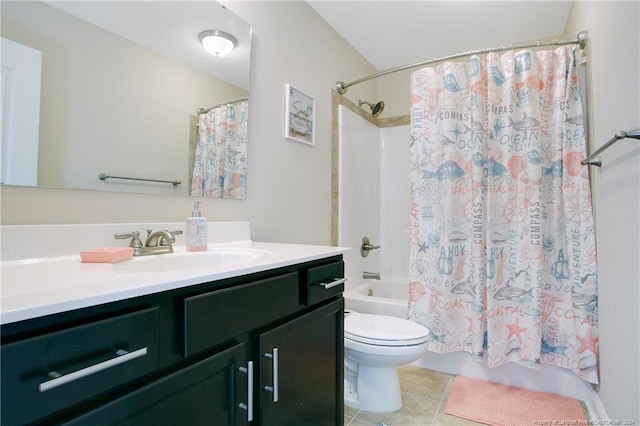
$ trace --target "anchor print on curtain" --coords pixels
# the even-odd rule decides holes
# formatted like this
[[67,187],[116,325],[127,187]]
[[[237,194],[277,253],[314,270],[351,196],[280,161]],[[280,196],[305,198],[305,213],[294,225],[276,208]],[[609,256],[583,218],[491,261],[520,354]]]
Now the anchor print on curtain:
[[199,115],[197,140],[190,195],[219,198],[246,199],[247,146],[248,101],[244,100],[215,107],[208,112]]
[[573,47],[565,46],[552,50],[497,53],[471,57],[468,62],[448,62],[415,71],[412,75],[411,95],[412,101],[410,171],[411,199],[409,318],[431,328],[429,350],[441,353],[466,350],[478,358],[486,356],[490,367],[513,361],[532,368],[546,363],[568,368],[587,381],[597,384],[597,281],[596,256],[588,168],[579,163],[585,156],[585,134]]

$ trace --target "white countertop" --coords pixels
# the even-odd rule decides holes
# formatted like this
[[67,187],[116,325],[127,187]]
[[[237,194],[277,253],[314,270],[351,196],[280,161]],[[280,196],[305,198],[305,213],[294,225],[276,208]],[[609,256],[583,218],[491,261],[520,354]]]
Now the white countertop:
[[[2,262],[0,325],[38,317],[188,286],[272,269],[341,254],[349,249],[339,247],[242,241],[209,244],[209,252],[225,251],[251,254],[250,258],[238,263],[232,261],[227,264],[213,265],[195,260],[204,252],[187,253],[184,246],[174,246],[175,253],[137,257],[114,263],[82,263],[79,254],[36,259],[10,260]],[[184,260],[187,266],[179,264]]]

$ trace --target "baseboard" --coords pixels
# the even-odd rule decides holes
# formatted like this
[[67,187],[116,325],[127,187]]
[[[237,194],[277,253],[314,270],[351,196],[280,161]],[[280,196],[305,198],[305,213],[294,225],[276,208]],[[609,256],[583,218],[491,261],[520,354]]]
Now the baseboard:
[[588,412],[589,418],[591,420],[599,420],[597,421],[610,420],[607,414],[603,404],[595,390],[591,389],[590,394],[584,401],[585,406]]

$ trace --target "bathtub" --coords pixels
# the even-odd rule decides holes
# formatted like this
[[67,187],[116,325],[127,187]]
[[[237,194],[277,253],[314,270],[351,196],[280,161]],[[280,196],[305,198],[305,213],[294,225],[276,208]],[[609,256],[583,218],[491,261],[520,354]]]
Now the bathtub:
[[406,319],[408,315],[408,279],[391,279],[387,278],[382,280],[367,280],[353,289],[344,294],[346,309],[364,313],[387,315]]

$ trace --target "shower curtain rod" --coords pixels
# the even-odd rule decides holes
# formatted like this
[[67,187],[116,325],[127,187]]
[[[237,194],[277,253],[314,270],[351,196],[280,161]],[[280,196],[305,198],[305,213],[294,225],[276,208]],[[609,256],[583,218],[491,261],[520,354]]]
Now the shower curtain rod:
[[601,153],[607,149],[613,144],[619,140],[629,138],[636,139],[640,139],[640,128],[635,129],[627,131],[619,131],[615,133],[614,137],[607,142],[581,162],[582,165],[594,165],[600,167],[602,164],[602,160],[598,158]]
[[239,98],[224,102],[221,103],[205,109],[206,108],[197,108],[196,110],[196,114],[203,114],[208,112],[215,108],[219,107],[223,105],[228,105],[248,100],[248,97],[242,97],[240,98]]
[[474,50],[433,59],[388,69],[377,73],[366,76],[348,83],[340,81],[336,82],[336,91],[341,94],[346,93],[348,87],[379,77],[400,71],[416,67],[424,66],[439,62],[475,55],[507,50],[550,46],[554,46],[572,44],[578,44],[581,50],[585,48],[588,37],[588,31],[581,31],[575,39],[561,40],[556,39],[543,43],[538,42],[525,44],[513,44],[504,46]]

